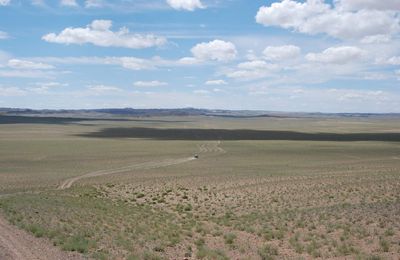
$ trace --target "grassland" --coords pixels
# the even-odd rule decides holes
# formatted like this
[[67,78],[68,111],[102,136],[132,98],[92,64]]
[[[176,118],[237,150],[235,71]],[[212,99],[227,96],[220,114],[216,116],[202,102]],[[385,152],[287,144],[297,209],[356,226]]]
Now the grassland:
[[[398,259],[400,255],[400,120],[372,118],[255,118],[247,119],[200,117],[129,118],[123,120],[64,120],[60,119],[22,120],[5,120],[0,117],[0,195],[0,209],[10,222],[40,237],[47,237],[56,246],[68,251],[76,251],[96,259],[305,259],[313,258],[360,259]],[[200,159],[161,167],[132,167],[125,171],[79,179],[69,189],[58,189],[65,180],[93,172],[110,171],[124,167],[187,158],[198,152]]]

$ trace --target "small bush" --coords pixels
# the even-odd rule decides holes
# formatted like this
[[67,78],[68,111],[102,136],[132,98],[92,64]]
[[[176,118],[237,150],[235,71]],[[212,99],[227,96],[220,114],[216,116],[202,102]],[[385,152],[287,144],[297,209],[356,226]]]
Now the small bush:
[[388,241],[382,238],[381,238],[379,242],[381,249],[384,252],[389,252],[389,248],[390,246]]
[[36,237],[43,237],[45,233],[45,230],[41,227],[37,225],[30,225],[28,228],[29,231]]
[[278,250],[275,246],[269,245],[265,245],[259,249],[258,252],[258,253],[262,260],[268,260],[275,259],[275,255],[276,257],[278,254]]
[[80,253],[87,253],[88,251],[89,245],[89,241],[85,238],[82,236],[76,235],[66,240],[62,247],[64,251],[76,251]]
[[235,238],[236,240],[236,235],[232,233],[229,233],[224,235],[224,239],[226,244],[230,245],[234,244]]

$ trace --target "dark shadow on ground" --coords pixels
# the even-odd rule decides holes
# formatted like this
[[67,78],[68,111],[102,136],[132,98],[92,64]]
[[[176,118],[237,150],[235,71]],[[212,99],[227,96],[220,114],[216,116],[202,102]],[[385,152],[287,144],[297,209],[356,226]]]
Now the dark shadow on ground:
[[163,123],[183,123],[188,121],[157,120],[142,118],[144,119],[136,119],[126,118],[128,119],[120,118],[96,118],[74,117],[48,117],[36,116],[38,117],[32,116],[0,116],[0,125],[3,124],[69,124],[85,122],[103,121],[128,122],[132,121],[133,122],[140,122]]
[[100,131],[81,135],[80,136],[99,138],[145,138],[159,140],[287,140],[310,141],[377,141],[400,142],[400,133],[345,133],[341,134],[337,133],[308,133],[289,131],[246,130],[246,129],[231,130],[225,129],[168,129],[146,128],[105,128]]

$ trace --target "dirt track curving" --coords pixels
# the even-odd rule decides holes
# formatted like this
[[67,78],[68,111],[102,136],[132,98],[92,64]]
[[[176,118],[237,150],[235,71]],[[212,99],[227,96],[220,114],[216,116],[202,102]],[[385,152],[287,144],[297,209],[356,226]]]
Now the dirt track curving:
[[[126,172],[134,170],[142,170],[158,168],[185,163],[197,159],[193,157],[188,157],[176,159],[171,159],[160,161],[147,162],[143,163],[135,164],[119,168],[106,170],[101,170],[70,178],[64,181],[58,188],[60,190],[68,189],[76,182],[82,179],[107,175]],[[222,143],[219,140],[214,142],[210,142],[198,145],[199,153],[226,153],[226,151],[218,146]]]
[[0,260],[55,260],[74,259],[72,260],[85,259],[77,254],[64,252],[51,245],[49,241],[45,239],[39,239],[24,231],[10,224],[0,215]]
[[193,157],[188,157],[184,158],[176,159],[171,159],[162,161],[148,162],[136,164],[124,167],[114,169],[106,170],[102,170],[89,173],[79,176],[68,179],[63,182],[63,183],[57,188],[61,190],[69,188],[76,182],[82,179],[107,175],[126,172],[134,170],[142,170],[158,168],[184,163],[196,159]]
[[198,145],[199,153],[214,153],[212,152],[221,153],[226,153],[226,151],[222,148],[220,147],[221,141],[217,141],[213,142],[209,142]]

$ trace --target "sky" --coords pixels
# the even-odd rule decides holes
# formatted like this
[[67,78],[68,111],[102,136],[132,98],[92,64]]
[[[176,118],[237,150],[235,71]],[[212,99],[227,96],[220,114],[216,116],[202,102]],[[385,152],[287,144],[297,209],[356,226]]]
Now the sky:
[[400,0],[285,0],[281,1],[257,0],[0,0],[0,107],[12,107],[42,109],[137,108],[174,108],[193,107],[197,108],[313,112],[356,112],[377,113],[400,112]]

